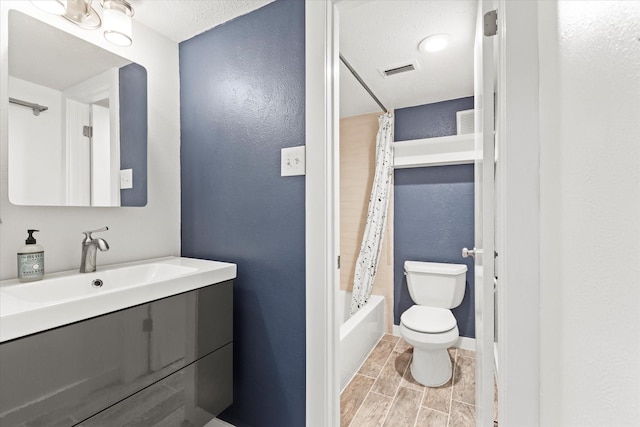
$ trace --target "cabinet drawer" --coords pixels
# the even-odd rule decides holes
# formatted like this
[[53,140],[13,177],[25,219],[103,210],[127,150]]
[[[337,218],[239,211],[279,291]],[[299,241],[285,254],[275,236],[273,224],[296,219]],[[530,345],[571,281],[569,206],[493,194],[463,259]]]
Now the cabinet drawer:
[[232,343],[221,348],[161,380],[81,423],[79,427],[120,427],[129,426],[152,427],[167,426],[202,427],[231,404],[233,395],[231,366],[232,362]]
[[232,341],[232,280],[199,289],[7,342],[0,345],[0,426],[12,426],[27,423],[31,426],[73,425],[109,407],[228,344]]

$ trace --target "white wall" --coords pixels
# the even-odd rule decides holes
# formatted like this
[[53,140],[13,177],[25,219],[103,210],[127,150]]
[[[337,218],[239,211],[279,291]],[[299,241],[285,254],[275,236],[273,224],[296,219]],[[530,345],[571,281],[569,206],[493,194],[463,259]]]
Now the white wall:
[[640,416],[640,91],[640,4],[636,1],[539,1],[540,103],[541,306],[541,426],[636,426]]
[[0,93],[7,94],[8,70],[8,10],[16,9],[140,64],[147,69],[148,87],[148,203],[145,208],[100,208],[32,207],[14,206],[8,200],[7,174],[8,98],[0,100],[0,235],[0,279],[16,277],[16,249],[24,243],[27,228],[41,229],[37,239],[45,248],[46,271],[51,272],[78,268],[80,262],[82,231],[109,225],[110,230],[101,235],[110,243],[111,251],[98,253],[98,265],[168,255],[180,255],[180,158],[178,45],[134,21],[134,44],[127,48],[118,48],[107,42],[99,31],[85,31],[58,17],[41,11],[27,1],[0,1]]
[[11,190],[9,197],[15,204],[27,204],[31,201],[36,200],[43,204],[54,205],[62,203],[63,189],[62,162],[62,99],[60,91],[15,78],[10,76],[9,97],[46,106],[48,110],[36,116],[31,108],[9,103],[9,122],[13,125],[8,129],[9,137],[13,142],[7,158],[12,166],[9,171],[9,179]]

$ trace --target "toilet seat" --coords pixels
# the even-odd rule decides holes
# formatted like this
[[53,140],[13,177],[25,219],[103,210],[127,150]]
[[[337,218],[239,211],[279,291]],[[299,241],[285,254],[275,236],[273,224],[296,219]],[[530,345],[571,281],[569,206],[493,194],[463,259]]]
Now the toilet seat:
[[426,333],[441,333],[449,331],[453,329],[457,326],[456,320],[452,313],[449,309],[434,307],[414,305],[401,315],[401,323],[407,328],[417,332]]

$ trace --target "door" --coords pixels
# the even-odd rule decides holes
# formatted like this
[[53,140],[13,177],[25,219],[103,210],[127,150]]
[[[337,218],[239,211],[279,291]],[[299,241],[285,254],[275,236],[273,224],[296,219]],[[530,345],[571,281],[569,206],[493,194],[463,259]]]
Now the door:
[[66,163],[64,180],[66,192],[66,203],[71,206],[91,206],[91,139],[83,131],[84,127],[91,125],[91,112],[89,104],[66,98],[65,107],[65,130],[64,134]]
[[91,125],[92,129],[91,146],[91,206],[112,206],[112,185],[111,179],[112,173],[111,169],[112,157],[110,126],[110,112],[109,108],[96,104],[91,104]]
[[478,14],[474,55],[475,121],[475,147],[478,154],[475,161],[475,206],[474,210],[475,232],[474,240],[475,250],[475,310],[476,332],[476,426],[481,427],[493,426],[494,368],[494,198],[495,145],[494,122],[494,44],[496,37],[489,35],[492,31],[485,27],[485,21],[495,23],[491,11],[495,9],[493,0],[480,0],[478,7]]

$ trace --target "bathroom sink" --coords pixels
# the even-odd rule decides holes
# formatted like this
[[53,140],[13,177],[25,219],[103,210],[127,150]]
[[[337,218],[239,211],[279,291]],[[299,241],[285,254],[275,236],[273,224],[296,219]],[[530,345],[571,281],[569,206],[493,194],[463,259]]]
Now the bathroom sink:
[[100,267],[97,272],[83,274],[73,271],[49,274],[42,281],[23,283],[13,280],[0,281],[0,343],[5,341],[111,312],[235,278],[236,274],[236,264],[177,257],[164,258]]
[[197,268],[158,263],[130,266],[118,268],[106,269],[102,271],[84,274],[80,274],[64,277],[49,278],[46,280],[27,283],[21,283],[11,286],[7,286],[2,289],[2,295],[9,295],[16,299],[29,302],[49,304],[64,300],[87,297],[115,291],[122,288],[144,285],[151,282],[169,280],[176,278],[182,275],[197,271]]

